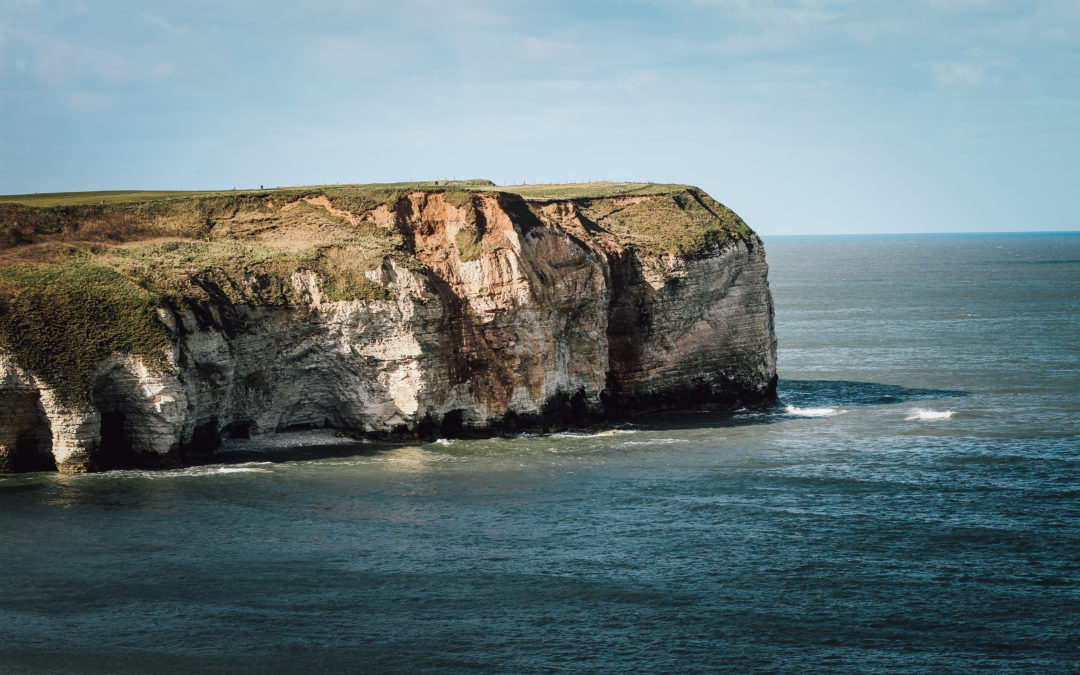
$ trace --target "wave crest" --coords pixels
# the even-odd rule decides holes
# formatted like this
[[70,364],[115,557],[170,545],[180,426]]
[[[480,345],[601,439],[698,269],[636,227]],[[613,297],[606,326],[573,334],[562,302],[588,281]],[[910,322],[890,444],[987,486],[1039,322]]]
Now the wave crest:
[[904,419],[907,421],[935,421],[949,419],[953,417],[956,413],[952,410],[940,411],[925,409],[915,409]]
[[787,414],[805,417],[823,417],[837,415],[846,412],[834,406],[826,407],[813,407],[801,408],[793,405],[789,405],[784,409]]

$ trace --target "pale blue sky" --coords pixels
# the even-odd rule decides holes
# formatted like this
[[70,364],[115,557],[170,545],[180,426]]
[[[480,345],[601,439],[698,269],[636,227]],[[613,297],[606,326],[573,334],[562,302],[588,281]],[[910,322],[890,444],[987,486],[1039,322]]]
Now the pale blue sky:
[[762,234],[1055,230],[1080,228],[1080,12],[1076,0],[921,0],[881,2],[849,0],[658,0],[523,2],[486,0],[367,2],[128,2],[101,0],[0,0],[0,193],[130,188],[198,189],[482,176],[502,183],[616,179],[695,183],[735,210]]

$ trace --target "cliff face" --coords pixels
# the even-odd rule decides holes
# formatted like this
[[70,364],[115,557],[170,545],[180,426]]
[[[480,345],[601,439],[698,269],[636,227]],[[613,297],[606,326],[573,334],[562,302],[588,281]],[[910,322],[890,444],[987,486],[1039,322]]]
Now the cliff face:
[[[227,211],[168,220],[183,235],[162,243],[162,214],[121,245],[84,246],[94,264],[110,270],[109,283],[135,284],[124,297],[146,291],[149,299],[116,311],[151,311],[164,342],[124,337],[125,326],[102,330],[120,345],[152,345],[92,349],[78,359],[86,375],[76,382],[44,365],[50,343],[25,334],[32,290],[25,264],[10,264],[5,341],[0,343],[0,470],[86,471],[128,465],[175,465],[188,453],[210,452],[223,437],[245,436],[298,427],[329,427],[378,435],[421,437],[577,425],[628,412],[678,408],[730,409],[770,404],[775,397],[775,337],[763,244],[738,218],[699,191],[564,199],[532,198],[487,189],[458,193],[416,188],[352,210],[322,194],[309,193],[277,203],[261,195]],[[353,250],[336,238],[315,256],[285,255],[257,261],[247,248],[238,267],[195,259],[178,268],[173,253],[190,242],[252,242],[279,250],[301,247],[330,230],[394,235],[390,248],[368,242]],[[49,238],[86,229],[84,216],[73,225],[35,227],[26,246],[56,244]],[[205,229],[200,240],[183,231],[188,220]],[[8,219],[40,215],[24,208]],[[47,265],[74,265],[62,256]],[[86,284],[71,291],[77,304]]]

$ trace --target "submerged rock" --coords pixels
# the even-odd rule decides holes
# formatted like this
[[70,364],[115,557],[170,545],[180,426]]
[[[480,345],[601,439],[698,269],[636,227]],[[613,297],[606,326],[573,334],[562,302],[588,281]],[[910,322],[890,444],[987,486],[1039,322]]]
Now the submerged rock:
[[[7,205],[0,213],[8,239],[21,239],[0,264],[0,471],[40,470],[85,471],[129,465],[172,465],[189,454],[210,453],[222,439],[300,428],[328,427],[382,437],[441,437],[583,425],[636,412],[678,408],[730,409],[767,405],[775,401],[775,335],[763,243],[736,215],[693,187],[614,184],[567,195],[480,185],[457,190],[418,185],[401,189],[339,188],[191,199],[68,210]],[[53,253],[61,241],[77,252]]]

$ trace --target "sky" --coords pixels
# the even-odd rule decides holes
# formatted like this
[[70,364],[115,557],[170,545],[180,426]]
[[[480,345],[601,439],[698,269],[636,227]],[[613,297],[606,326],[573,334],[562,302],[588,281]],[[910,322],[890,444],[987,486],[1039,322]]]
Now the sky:
[[229,1],[0,0],[0,194],[119,189],[216,189],[485,177],[501,184],[601,179],[686,183],[700,186],[764,235],[848,233],[1080,230],[1080,3],[1075,0],[587,0],[516,2],[507,0]]

